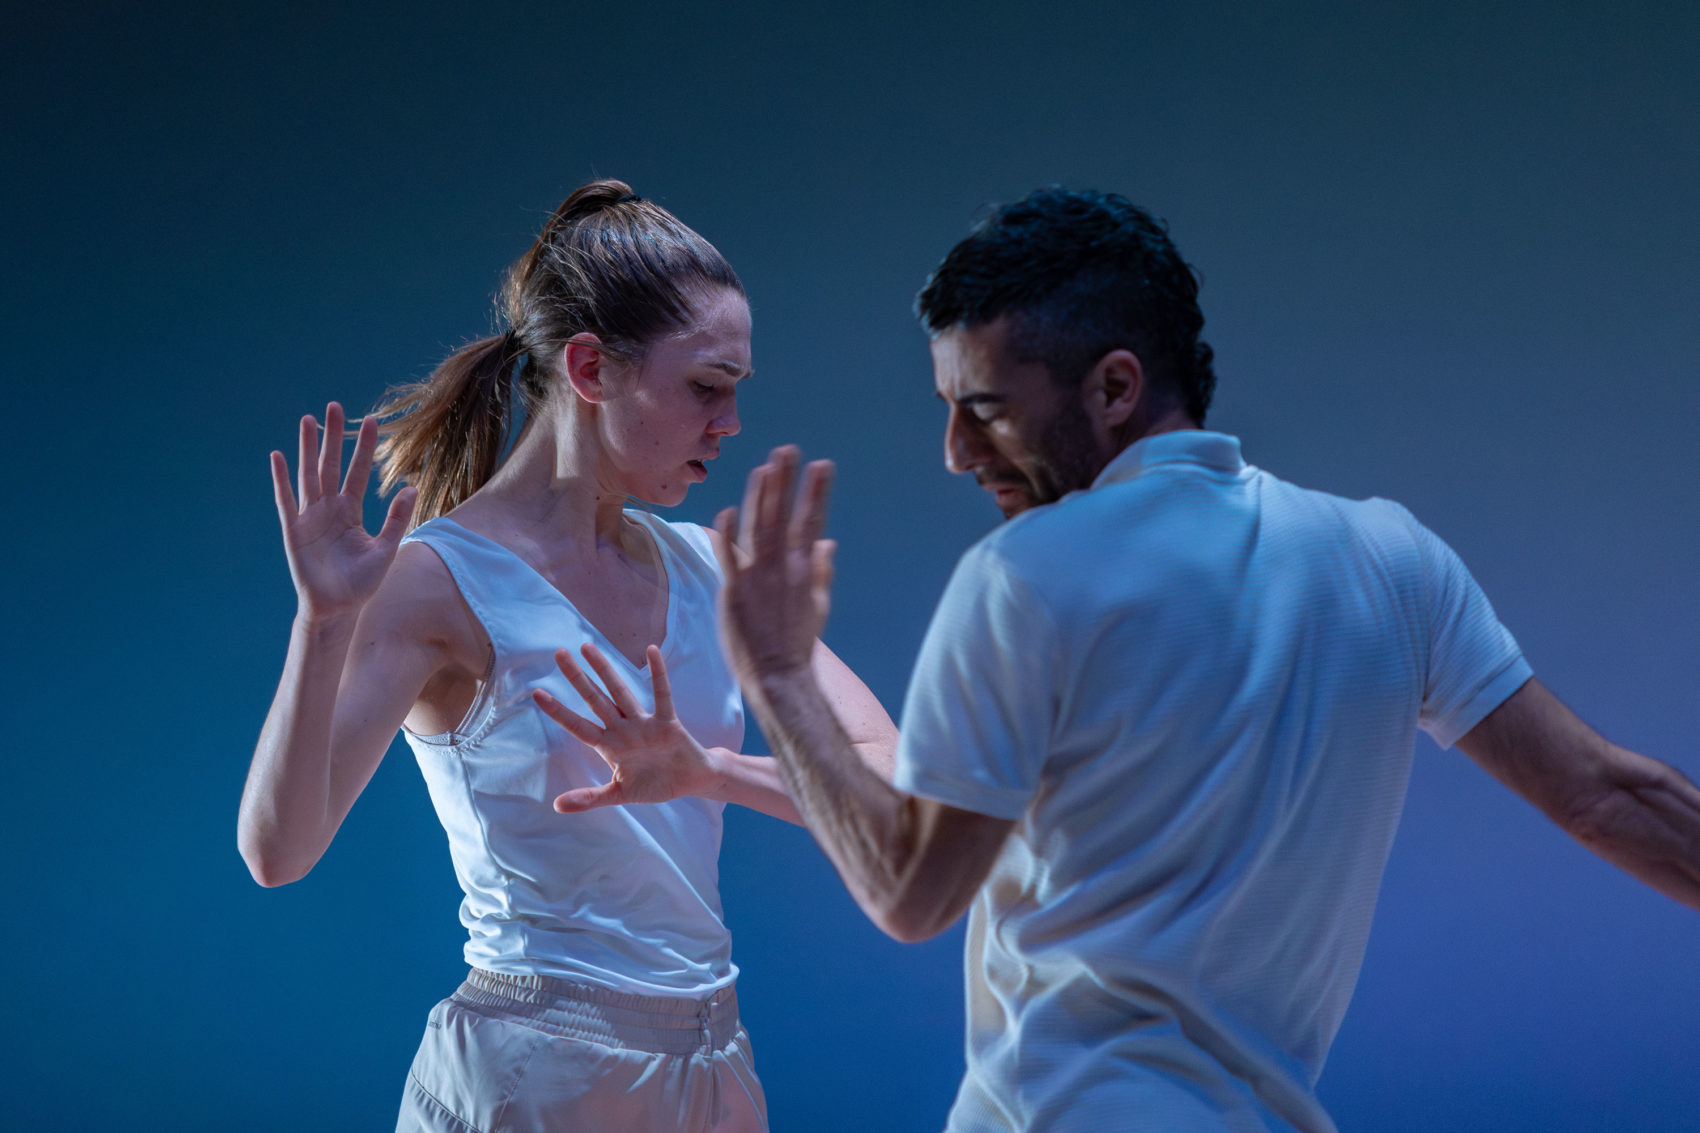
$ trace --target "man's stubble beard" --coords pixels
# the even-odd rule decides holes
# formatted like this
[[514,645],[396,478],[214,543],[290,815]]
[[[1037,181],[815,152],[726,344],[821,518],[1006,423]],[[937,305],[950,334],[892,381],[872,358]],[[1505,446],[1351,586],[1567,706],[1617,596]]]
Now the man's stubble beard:
[[[1090,487],[1105,464],[1093,439],[1091,423],[1084,408],[1074,396],[1061,399],[1058,410],[1041,434],[1036,449],[1036,459],[1026,473],[1032,496],[1032,506],[1040,506],[1056,502],[1068,493]],[[1009,519],[1027,508],[1005,514]]]

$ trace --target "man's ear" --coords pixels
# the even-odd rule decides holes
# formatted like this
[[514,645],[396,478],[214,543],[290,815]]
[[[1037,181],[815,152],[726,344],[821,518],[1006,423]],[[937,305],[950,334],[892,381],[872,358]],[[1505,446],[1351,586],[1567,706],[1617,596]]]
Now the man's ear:
[[608,397],[605,382],[607,357],[598,338],[594,334],[582,333],[569,340],[562,350],[562,368],[574,393],[587,402],[594,404],[603,402]]
[[1088,411],[1098,415],[1105,428],[1112,433],[1133,418],[1146,392],[1146,380],[1142,364],[1136,354],[1124,349],[1118,349],[1105,354],[1088,374],[1084,386]]

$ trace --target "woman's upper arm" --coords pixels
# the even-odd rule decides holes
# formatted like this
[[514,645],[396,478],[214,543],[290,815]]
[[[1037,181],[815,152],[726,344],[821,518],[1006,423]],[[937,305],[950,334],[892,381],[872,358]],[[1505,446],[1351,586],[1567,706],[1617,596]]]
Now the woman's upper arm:
[[[898,730],[894,722],[881,703],[853,671],[847,666],[822,642],[817,639],[810,663],[816,680],[852,745],[867,766],[889,782],[894,772]],[[749,555],[737,542],[731,542],[731,552],[741,565],[749,563]],[[704,528],[704,537],[712,542],[720,537],[713,528]]]
[[817,640],[812,659],[812,666],[816,679],[846,735],[865,763],[889,783],[893,775],[898,734],[896,725],[881,703],[860,679],[822,642]]
[[448,572],[434,554],[414,543],[403,547],[393,568],[359,617],[341,681],[331,725],[332,802],[343,817],[375,771],[389,745],[432,677],[454,660],[453,622],[445,617],[446,599],[458,596]]

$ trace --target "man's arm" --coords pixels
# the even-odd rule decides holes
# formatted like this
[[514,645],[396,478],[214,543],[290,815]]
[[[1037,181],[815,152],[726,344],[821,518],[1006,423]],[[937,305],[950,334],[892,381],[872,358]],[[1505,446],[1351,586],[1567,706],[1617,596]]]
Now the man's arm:
[[751,474],[741,517],[748,560],[741,563],[730,548],[738,515],[730,509],[719,518],[716,548],[725,577],[720,600],[723,633],[732,664],[776,756],[795,805],[859,905],[882,930],[902,941],[924,940],[942,931],[962,915],[989,871],[1013,822],[908,795],[893,788],[860,760],[823,692],[809,659],[827,614],[833,544],[821,539],[832,465],[817,461],[808,467],[795,514],[790,497],[798,457],[795,449],[784,448]]
[[825,851],[857,903],[883,932],[906,943],[928,939],[947,929],[966,910],[989,871],[1013,822],[902,793],[872,772],[856,754],[809,668],[760,674],[745,692],[779,761],[781,773],[804,822]]
[[[817,688],[859,762],[888,783],[893,776],[898,735],[896,726],[869,688],[822,642],[816,642],[810,670]],[[748,807],[798,825],[805,823],[791,796],[791,789],[777,758],[715,752],[723,774],[715,791],[707,796]],[[773,736],[776,729],[764,720],[763,735]]]
[[1530,801],[1585,847],[1665,894],[1693,908],[1700,909],[1700,790],[1673,767],[1609,743],[1579,718],[1538,681],[1531,679],[1457,742],[1457,746],[1501,782]]

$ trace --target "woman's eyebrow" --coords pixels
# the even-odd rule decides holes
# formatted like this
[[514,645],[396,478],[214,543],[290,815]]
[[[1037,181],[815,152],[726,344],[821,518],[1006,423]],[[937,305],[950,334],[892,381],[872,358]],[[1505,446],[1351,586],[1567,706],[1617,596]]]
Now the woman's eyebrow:
[[707,368],[719,370],[736,379],[741,378],[747,378],[753,376],[754,371],[729,360],[719,359],[701,359],[698,364]]

